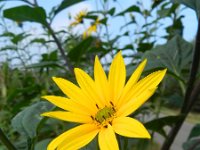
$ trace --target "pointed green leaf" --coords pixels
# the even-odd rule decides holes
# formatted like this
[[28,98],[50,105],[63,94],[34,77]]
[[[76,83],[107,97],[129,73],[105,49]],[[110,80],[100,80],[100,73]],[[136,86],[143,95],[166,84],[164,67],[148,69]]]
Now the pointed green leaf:
[[141,13],[141,11],[139,7],[135,5],[133,5],[131,6],[125,10],[117,14],[116,16],[122,16],[126,14],[127,13],[134,12]]
[[14,129],[15,129],[21,134],[27,137],[32,138],[36,136],[36,133],[37,127],[42,118],[40,115],[42,113],[51,110],[53,107],[53,105],[47,102],[45,102],[41,101],[43,102],[38,102],[30,106],[25,108],[25,109],[20,112],[13,118],[11,123]]
[[166,134],[163,127],[167,126],[171,126],[175,124],[177,122],[183,117],[181,116],[166,116],[168,117],[164,117],[156,119],[155,119],[144,124],[147,129],[154,131],[159,133],[165,137],[166,137]]
[[167,68],[168,70],[169,71],[180,77],[180,76],[184,69],[188,69],[192,59],[192,54],[193,48],[192,44],[187,42],[179,36],[176,36],[173,38],[165,44],[163,45],[158,46],[149,51],[145,52],[143,58],[147,58],[148,60],[148,64],[145,69],[148,70],[154,69],[157,68]]
[[21,6],[19,6],[11,8],[4,10],[3,14],[4,16],[5,17],[9,19],[13,20],[17,22],[30,21],[40,23],[45,26],[47,25],[46,19],[46,15],[45,10],[41,7],[33,7],[35,8],[25,5]]
[[55,11],[55,14],[57,14],[63,10],[75,4],[86,1],[84,0],[63,0],[62,2]]

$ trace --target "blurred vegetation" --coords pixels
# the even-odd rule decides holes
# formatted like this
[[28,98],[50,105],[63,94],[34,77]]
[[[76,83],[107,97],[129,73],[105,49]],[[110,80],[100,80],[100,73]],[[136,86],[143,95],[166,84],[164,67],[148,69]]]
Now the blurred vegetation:
[[[106,70],[108,70],[111,60],[117,51],[121,50],[127,65],[127,79],[140,61],[146,57],[148,60],[148,64],[144,71],[143,75],[162,68],[168,68],[167,75],[157,91],[148,102],[139,110],[132,115],[142,121],[149,130],[153,138],[154,132],[160,134],[167,140],[173,137],[168,136],[163,127],[181,126],[190,111],[200,111],[200,106],[198,94],[199,86],[199,60],[200,50],[198,44],[193,41],[188,42],[183,39],[183,34],[184,26],[182,22],[184,15],[185,8],[190,8],[195,10],[198,18],[200,9],[200,4],[199,0],[150,0],[150,6],[148,9],[144,7],[144,1],[137,0],[124,9],[120,7],[121,0],[96,0],[96,9],[91,11],[87,10],[81,10],[75,17],[71,16],[69,26],[56,30],[52,28],[52,24],[56,16],[66,9],[81,2],[85,3],[81,0],[62,0],[60,4],[51,8],[51,12],[47,12],[43,7],[39,6],[37,0],[18,0],[19,5],[11,8],[5,9],[5,5],[9,2],[6,0],[0,0],[0,9],[1,13],[0,20],[0,107],[0,131],[5,134],[15,147],[19,150],[45,150],[49,141],[60,133],[75,125],[47,118],[42,118],[39,114],[56,108],[47,102],[41,100],[41,96],[46,95],[63,95],[53,82],[51,78],[55,76],[66,78],[74,82],[74,77],[73,68],[78,67],[83,69],[92,75],[93,71],[93,64],[95,55],[99,56]],[[150,141],[146,140],[130,139],[120,138],[122,149],[131,149],[135,146],[137,150],[152,149],[156,149],[154,138]],[[198,123],[192,130],[188,139],[183,146],[184,150],[188,150],[192,148],[196,150],[200,148],[200,127]],[[180,110],[180,114],[176,116],[170,116],[162,117],[161,110],[164,106]],[[1,136],[0,141],[0,150],[9,149],[16,149],[13,147],[9,147]],[[96,140],[83,149],[92,149],[96,148]],[[119,30],[116,34],[111,30],[113,21]],[[27,30],[27,26],[36,26],[34,30]],[[123,23],[116,24],[115,18]]]

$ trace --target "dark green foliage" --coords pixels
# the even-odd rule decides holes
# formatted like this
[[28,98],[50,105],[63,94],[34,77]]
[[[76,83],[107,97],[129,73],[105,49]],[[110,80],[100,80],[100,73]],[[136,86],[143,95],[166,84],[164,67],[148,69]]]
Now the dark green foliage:
[[164,117],[156,119],[155,119],[144,124],[146,128],[155,132],[157,132],[161,134],[162,136],[167,137],[167,135],[164,129],[164,127],[168,126],[172,126],[176,123],[181,119],[181,116],[166,116],[168,117]]
[[55,13],[54,11],[55,15],[62,11],[63,10],[75,4],[86,1],[84,0],[72,0],[74,1],[68,0],[63,0],[62,2],[58,7],[57,9],[56,7]]
[[47,18],[45,10],[41,7],[35,7],[35,8],[25,5],[21,6],[20,6],[4,10],[4,17],[11,19],[17,22],[29,21],[36,22],[40,23],[45,26],[47,25],[46,20],[46,16]]
[[198,0],[171,0],[172,2],[177,3],[183,4],[187,6],[188,7],[192,8],[193,9],[197,12],[198,16],[200,15],[200,1]]

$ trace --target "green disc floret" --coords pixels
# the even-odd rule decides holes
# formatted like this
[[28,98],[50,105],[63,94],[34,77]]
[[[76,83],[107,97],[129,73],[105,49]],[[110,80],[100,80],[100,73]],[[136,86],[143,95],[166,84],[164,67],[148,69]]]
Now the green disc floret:
[[101,123],[105,120],[111,117],[112,117],[115,112],[115,110],[111,107],[106,107],[108,106],[104,107],[104,108],[99,110],[95,116],[95,120],[99,122],[100,123]]

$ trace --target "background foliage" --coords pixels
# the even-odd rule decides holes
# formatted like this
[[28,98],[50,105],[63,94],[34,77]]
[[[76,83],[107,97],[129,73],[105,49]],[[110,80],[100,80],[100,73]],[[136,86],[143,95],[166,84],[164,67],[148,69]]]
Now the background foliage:
[[[57,108],[46,102],[41,100],[41,96],[48,94],[59,95],[63,95],[52,81],[51,77],[56,76],[63,77],[75,82],[73,71],[74,67],[82,68],[92,75],[93,65],[95,55],[99,56],[106,70],[108,70],[111,60],[117,51],[121,50],[126,61],[127,67],[127,79],[139,62],[144,58],[148,58],[148,64],[144,71],[143,75],[162,68],[168,68],[167,76],[149,102],[132,115],[144,122],[146,127],[151,131],[152,136],[158,133],[167,139],[166,126],[172,127],[183,121],[191,110],[194,103],[193,111],[200,111],[200,103],[192,102],[199,100],[198,96],[191,102],[186,93],[191,97],[190,93],[195,89],[194,85],[199,82],[199,57],[194,62],[195,45],[194,41],[188,42],[183,39],[183,33],[184,27],[181,19],[184,17],[181,12],[187,7],[191,8],[195,10],[198,18],[200,9],[200,4],[199,0],[159,0],[151,1],[151,7],[145,10],[143,2],[139,0],[132,4],[127,8],[119,10],[111,5],[111,1],[105,0],[96,0],[98,5],[97,9],[92,11],[88,11],[81,21],[74,25],[70,25],[64,29],[54,30],[52,27],[52,23],[57,15],[59,15],[63,10],[68,9],[73,5],[83,2],[82,0],[64,0],[57,6],[52,7],[49,13],[42,7],[38,5],[37,1],[32,2],[28,0],[18,0],[20,5],[8,9],[4,9],[4,5],[9,1],[4,0],[0,0],[0,8],[1,12],[0,23],[1,28],[0,33],[0,95],[0,128],[16,148],[20,150],[43,150],[51,139],[75,125],[47,118],[43,118],[39,115],[43,112]],[[121,149],[131,149],[135,147],[142,150],[147,149],[160,149],[153,137],[152,141],[132,139],[126,139],[120,137]],[[197,150],[200,146],[200,129],[199,124],[196,124],[183,146],[184,150],[195,149]],[[110,25],[117,17],[124,21],[119,27],[117,34],[111,33]],[[164,116],[162,111],[163,108],[181,110],[180,115]],[[31,24],[36,25],[42,34],[36,35],[33,32],[27,32],[24,27]],[[91,25],[96,25],[97,30],[85,37],[83,35]],[[0,149],[6,149],[6,142],[0,137]],[[83,149],[92,149],[96,148],[96,140]],[[197,64],[195,75],[191,77],[192,67],[195,62]],[[113,0],[112,4],[118,4],[121,0]],[[170,25],[165,25],[165,19],[169,19]],[[72,17],[71,19],[72,23],[76,19]],[[81,27],[81,32],[76,31]],[[159,41],[164,41],[161,46]],[[94,23],[98,18],[98,24]],[[190,92],[187,88],[191,86]],[[190,103],[191,107],[186,107]]]

